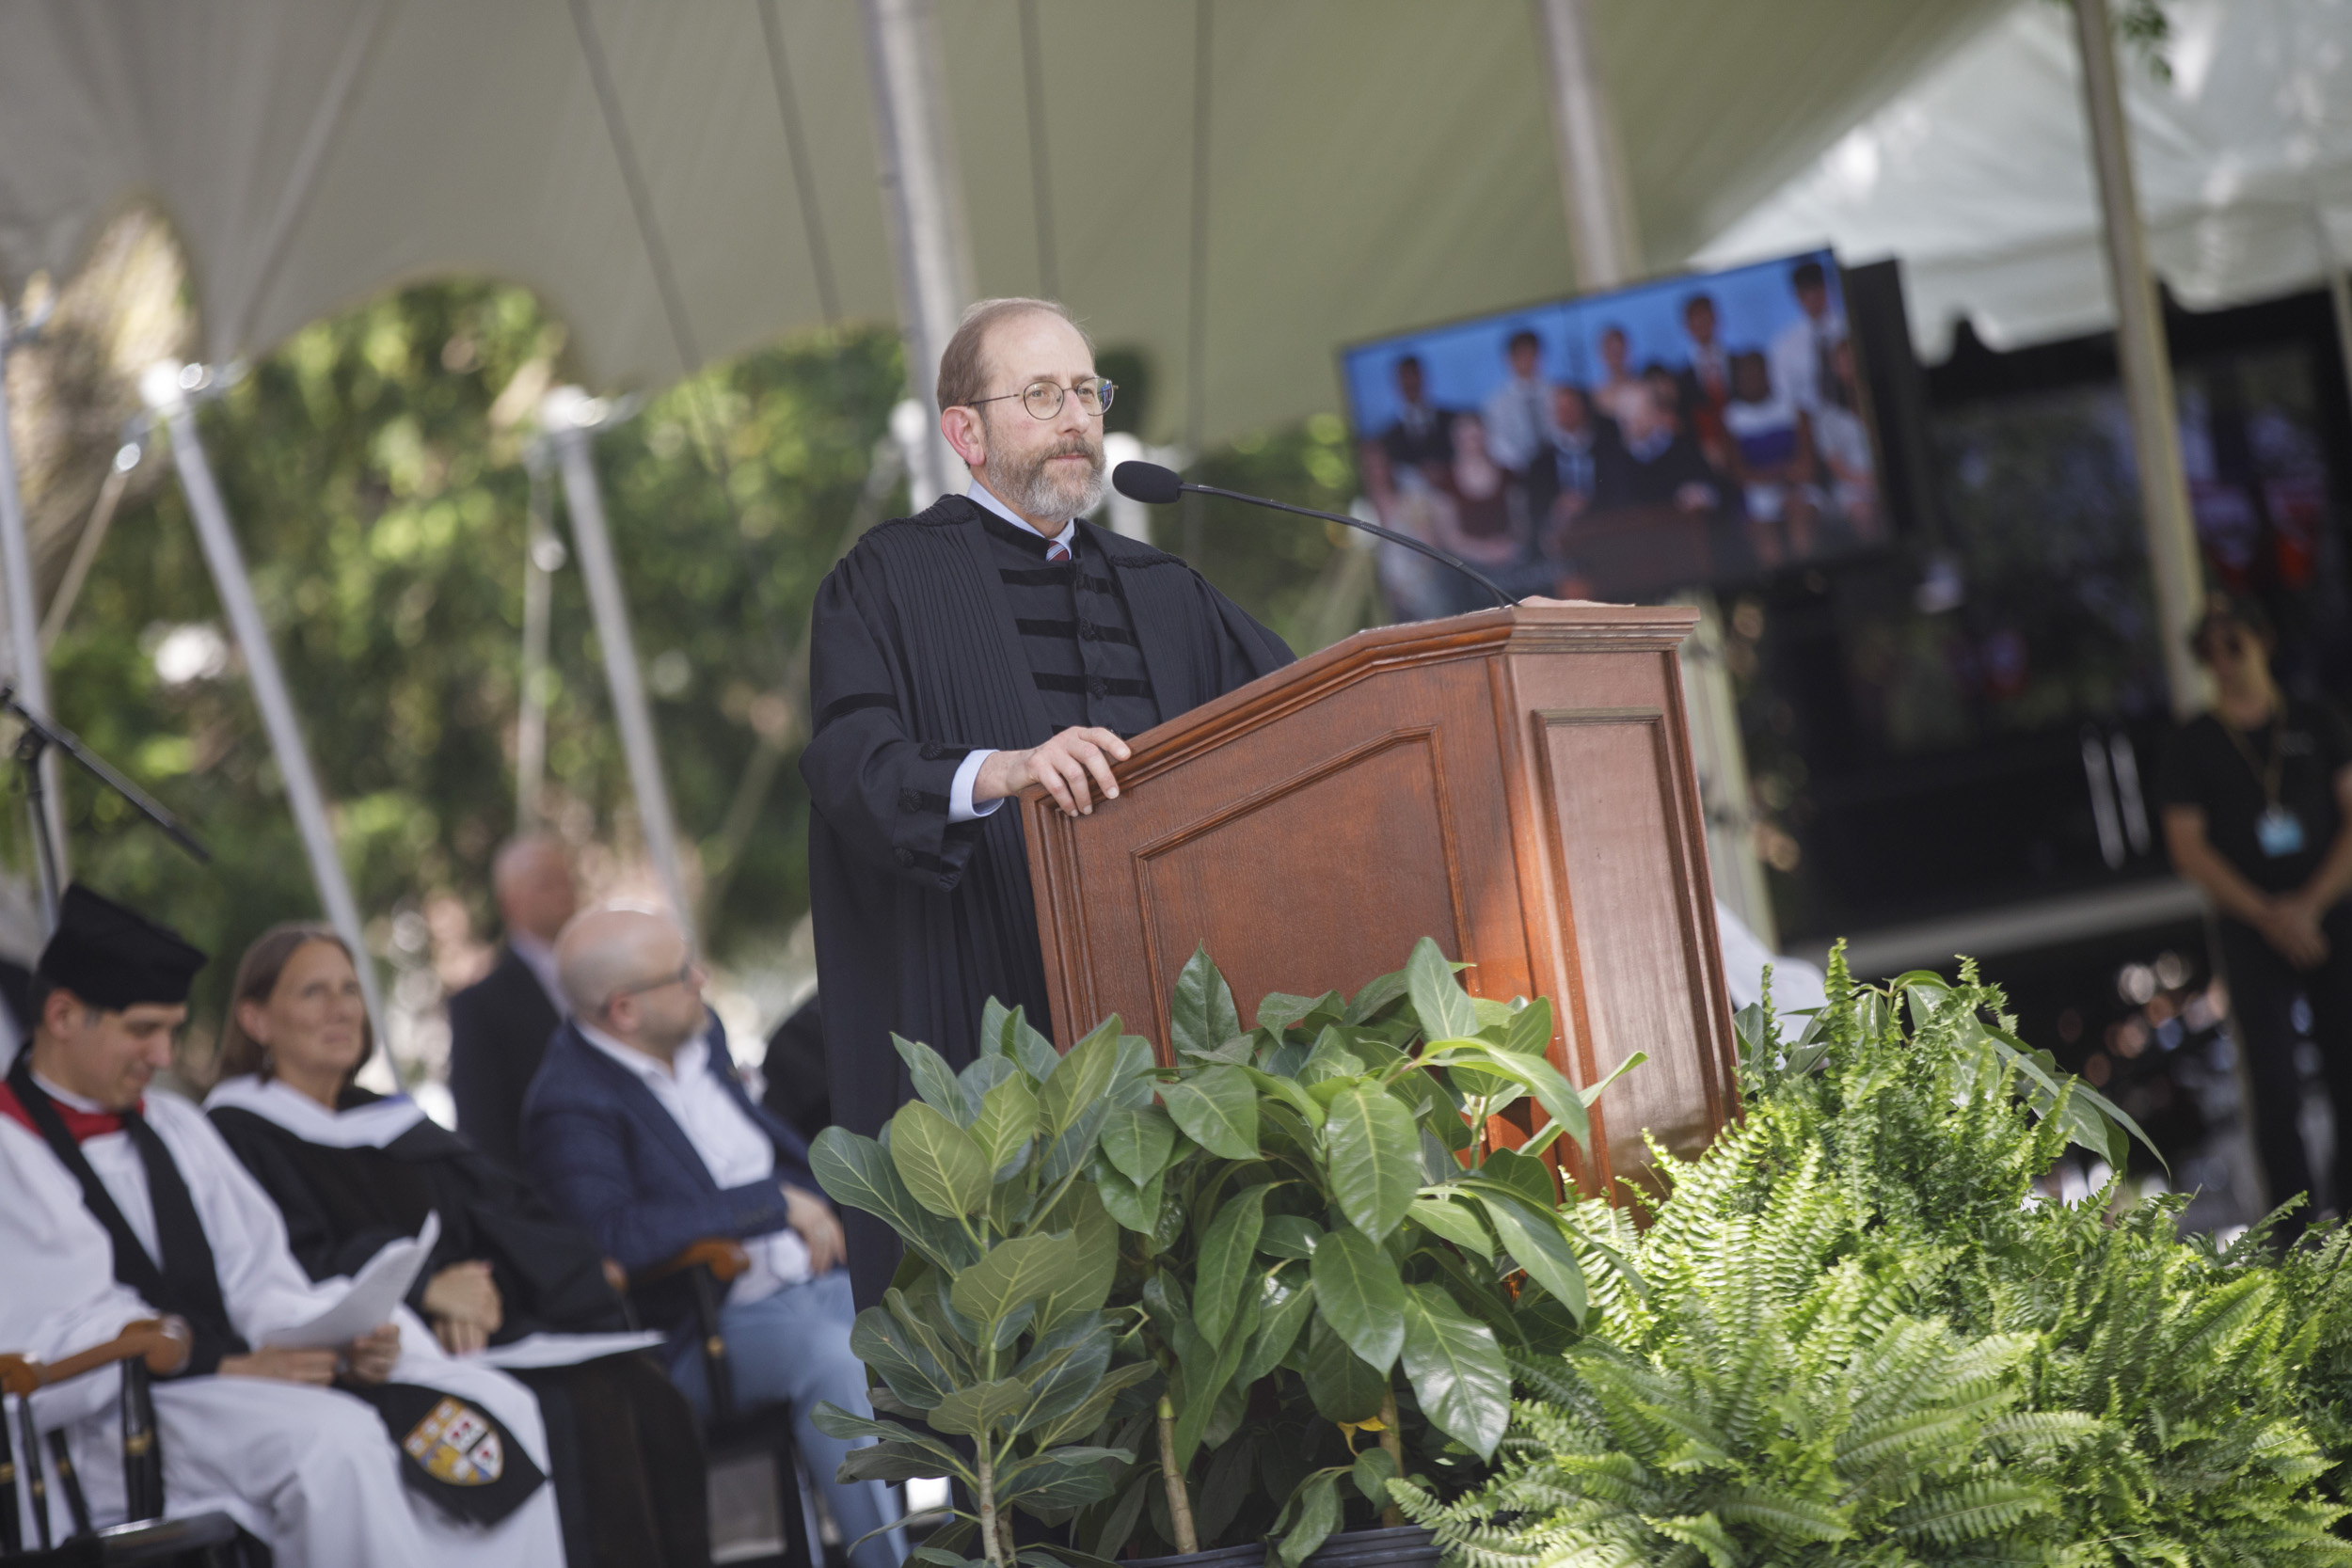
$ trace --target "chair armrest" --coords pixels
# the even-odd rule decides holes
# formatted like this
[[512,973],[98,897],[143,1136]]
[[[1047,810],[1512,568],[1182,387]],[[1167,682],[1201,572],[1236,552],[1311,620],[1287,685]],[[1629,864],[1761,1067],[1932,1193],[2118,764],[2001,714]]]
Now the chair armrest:
[[718,1284],[726,1285],[749,1270],[750,1264],[748,1254],[740,1243],[729,1238],[707,1238],[691,1243],[677,1254],[633,1275],[623,1275],[627,1289],[638,1288],[679,1273],[706,1267]]
[[168,1378],[185,1366],[192,1348],[192,1336],[186,1323],[176,1317],[137,1321],[126,1326],[115,1338],[47,1365],[17,1354],[0,1354],[0,1390],[23,1398],[47,1386],[69,1380],[106,1365],[133,1359],[142,1360],[152,1374]]

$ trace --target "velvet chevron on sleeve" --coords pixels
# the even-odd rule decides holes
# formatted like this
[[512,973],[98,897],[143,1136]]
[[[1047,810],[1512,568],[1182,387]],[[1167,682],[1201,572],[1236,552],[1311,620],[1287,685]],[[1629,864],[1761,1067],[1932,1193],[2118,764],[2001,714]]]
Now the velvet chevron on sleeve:
[[[1019,809],[1009,803],[971,823],[949,823],[948,791],[958,766],[973,748],[1026,749],[1055,733],[1022,645],[1023,633],[975,503],[959,495],[870,531],[830,574],[817,596],[812,631],[812,736],[800,763],[811,795],[809,873],[834,1115],[841,1125],[871,1136],[913,1090],[890,1034],[928,1042],[958,1069],[974,1057],[981,1005],[992,995],[1045,1026],[1049,1016]],[[1290,650],[1177,558],[1082,522],[1076,552],[1083,570],[1109,567],[1164,721],[1291,661]],[[850,1212],[851,1265],[861,1305],[878,1299],[897,1256],[888,1229]]]

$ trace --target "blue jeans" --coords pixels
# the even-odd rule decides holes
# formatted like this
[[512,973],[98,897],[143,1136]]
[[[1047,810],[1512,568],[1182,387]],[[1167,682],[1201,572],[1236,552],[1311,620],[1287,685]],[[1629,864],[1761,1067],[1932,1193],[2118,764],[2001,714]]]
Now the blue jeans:
[[[747,1304],[728,1304],[721,1309],[720,1327],[728,1348],[736,1406],[743,1411],[785,1402],[791,1406],[795,1439],[848,1544],[899,1516],[882,1482],[840,1482],[836,1472],[849,1451],[872,1440],[845,1441],[820,1433],[809,1418],[817,1404],[829,1402],[862,1418],[870,1418],[866,1370],[849,1347],[854,1313],[848,1273],[840,1269]],[[706,1421],[710,1414],[705,1365],[698,1347],[689,1343],[669,1368],[674,1381]],[[852,1568],[897,1568],[908,1550],[903,1531],[896,1529],[866,1541],[851,1556]]]

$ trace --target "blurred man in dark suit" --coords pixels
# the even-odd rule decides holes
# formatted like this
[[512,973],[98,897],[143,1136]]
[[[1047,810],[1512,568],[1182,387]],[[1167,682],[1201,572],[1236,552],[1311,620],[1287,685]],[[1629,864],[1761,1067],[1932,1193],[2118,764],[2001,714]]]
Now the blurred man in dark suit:
[[542,1059],[548,1041],[564,1018],[552,943],[578,909],[577,889],[565,847],[552,836],[537,834],[514,839],[501,847],[493,864],[494,892],[507,937],[490,974],[452,997],[448,1008],[452,1034],[450,1081],[460,1133],[484,1152],[519,1171],[523,1166],[518,1136],[524,1096]]
[[1427,399],[1425,369],[1419,356],[1407,355],[1398,360],[1394,372],[1400,404],[1398,419],[1379,438],[1398,481],[1405,482],[1406,474],[1442,470],[1454,458],[1450,413],[1432,404]]

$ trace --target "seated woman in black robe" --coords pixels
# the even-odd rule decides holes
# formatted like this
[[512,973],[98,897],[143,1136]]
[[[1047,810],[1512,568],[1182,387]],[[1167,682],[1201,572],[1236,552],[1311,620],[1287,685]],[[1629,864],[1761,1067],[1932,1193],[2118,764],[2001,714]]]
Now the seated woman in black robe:
[[[222,1077],[205,1105],[220,1133],[285,1214],[293,1253],[314,1279],[354,1273],[390,1240],[415,1235],[430,1212],[440,1215],[440,1237],[407,1302],[456,1356],[532,1337],[601,1335],[628,1327],[594,1241],[558,1220],[526,1183],[427,1118],[407,1096],[379,1097],[352,1083],[373,1045],[357,973],[342,941],[326,926],[288,924],[269,930],[246,951],[236,975],[221,1054]],[[547,1424],[567,1557],[575,1568],[708,1568],[707,1499],[698,1430],[690,1406],[657,1365],[641,1353],[560,1338],[544,1344],[563,1364],[508,1368],[538,1395]]]

